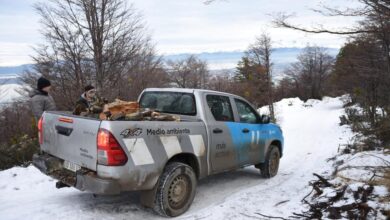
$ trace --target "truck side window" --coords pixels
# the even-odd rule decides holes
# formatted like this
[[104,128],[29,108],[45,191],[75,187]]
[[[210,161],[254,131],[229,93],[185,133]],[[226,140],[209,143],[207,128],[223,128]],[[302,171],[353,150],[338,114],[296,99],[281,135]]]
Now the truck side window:
[[208,105],[216,121],[234,121],[231,105],[229,98],[224,96],[214,95],[207,95],[206,97]]
[[153,91],[149,92],[145,92],[142,96],[140,100],[140,108],[147,108],[155,110],[160,112],[172,114],[191,115],[196,115],[196,107],[195,98],[192,93],[170,92],[164,92],[158,91],[154,92]]
[[239,99],[235,99],[235,101],[237,108],[238,113],[240,122],[245,123],[251,123],[253,124],[258,123],[259,119],[258,120],[258,115],[256,114],[254,109],[247,103]]

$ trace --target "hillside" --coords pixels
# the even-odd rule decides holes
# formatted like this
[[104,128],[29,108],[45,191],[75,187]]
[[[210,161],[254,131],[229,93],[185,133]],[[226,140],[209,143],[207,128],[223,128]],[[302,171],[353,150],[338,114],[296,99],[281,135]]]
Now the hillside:
[[10,84],[0,85],[0,104],[10,103],[19,100],[21,97],[22,99],[23,90],[23,86],[19,84],[15,83],[8,83]]

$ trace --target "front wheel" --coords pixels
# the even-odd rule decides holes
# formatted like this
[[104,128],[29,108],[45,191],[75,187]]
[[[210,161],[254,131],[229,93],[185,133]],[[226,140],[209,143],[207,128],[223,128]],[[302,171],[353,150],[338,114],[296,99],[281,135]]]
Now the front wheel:
[[187,211],[191,204],[193,200],[195,195],[197,182],[195,173],[191,167],[183,163],[175,162],[168,164],[158,182],[157,190],[155,196],[155,203],[154,210],[161,215],[170,217],[174,217],[182,214]]
[[261,175],[265,178],[269,178],[273,177],[277,174],[279,166],[280,158],[280,152],[278,147],[274,145],[270,145],[268,152],[266,156],[265,162],[260,165],[260,167]]

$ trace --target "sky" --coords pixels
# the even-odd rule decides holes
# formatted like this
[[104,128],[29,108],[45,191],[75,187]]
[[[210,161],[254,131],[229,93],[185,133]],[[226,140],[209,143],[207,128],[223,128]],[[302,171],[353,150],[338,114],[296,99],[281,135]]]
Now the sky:
[[[307,34],[291,30],[276,28],[272,25],[273,15],[279,12],[284,12],[296,15],[291,21],[303,25],[310,26],[320,23],[324,23],[329,27],[337,27],[350,26],[357,20],[342,18],[325,18],[311,11],[312,8],[317,8],[322,4],[342,7],[354,5],[357,0],[218,0],[210,4],[204,4],[204,0],[128,0],[142,15],[154,43],[159,54],[164,55],[186,53],[219,52],[224,51],[243,51],[263,32],[269,33],[272,39],[274,47],[303,47],[309,44],[314,45],[333,48],[340,48],[345,41],[345,37],[336,36],[325,34]],[[32,63],[31,57],[34,53],[33,46],[43,42],[43,38],[40,33],[39,17],[33,8],[33,4],[40,0],[0,0],[0,66],[11,66]]]

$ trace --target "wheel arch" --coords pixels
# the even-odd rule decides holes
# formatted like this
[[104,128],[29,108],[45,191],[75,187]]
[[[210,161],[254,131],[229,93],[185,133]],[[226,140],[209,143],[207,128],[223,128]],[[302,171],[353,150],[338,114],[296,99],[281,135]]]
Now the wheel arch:
[[280,154],[280,159],[283,155],[283,149],[282,142],[279,140],[273,140],[272,142],[271,140],[270,146],[273,145],[278,147]]
[[196,175],[197,179],[199,179],[200,175],[200,170],[199,161],[197,157],[193,154],[189,153],[180,153],[173,156],[166,162],[165,166],[172,162],[180,162],[186,164],[191,167],[194,171]]

